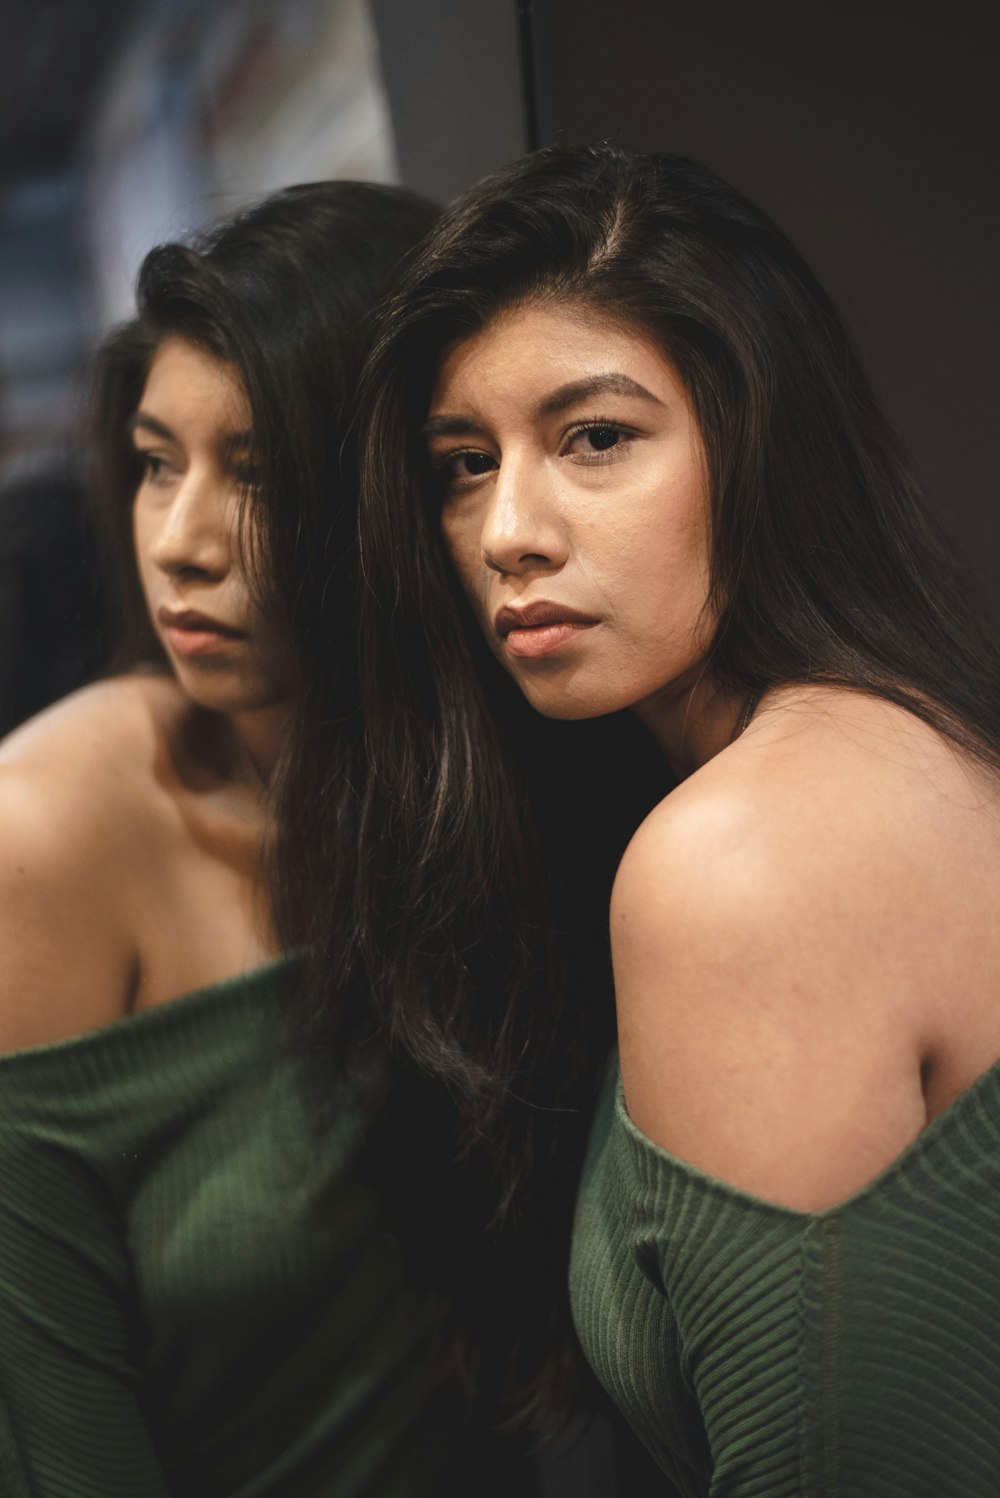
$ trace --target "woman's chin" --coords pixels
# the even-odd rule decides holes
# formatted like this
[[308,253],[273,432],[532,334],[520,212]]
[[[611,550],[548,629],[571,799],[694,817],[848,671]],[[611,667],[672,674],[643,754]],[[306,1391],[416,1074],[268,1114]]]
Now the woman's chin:
[[197,707],[228,716],[240,716],[269,711],[281,706],[288,701],[288,691],[270,683],[234,681],[220,677],[200,677],[191,672],[175,672],[175,678],[186,697]]
[[543,717],[561,721],[580,721],[612,714],[632,705],[630,701],[623,701],[620,694],[601,693],[587,694],[568,692],[541,691],[530,683],[519,682],[522,691],[530,706]]

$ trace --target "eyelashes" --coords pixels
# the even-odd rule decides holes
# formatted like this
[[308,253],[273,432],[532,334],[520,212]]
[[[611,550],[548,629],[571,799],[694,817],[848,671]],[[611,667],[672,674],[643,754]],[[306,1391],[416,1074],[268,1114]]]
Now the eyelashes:
[[[141,475],[140,483],[155,486],[167,486],[178,474],[178,470],[169,458],[145,449],[133,449],[134,456],[139,466]],[[260,483],[259,471],[252,461],[241,461],[233,464],[228,477],[230,482],[239,488],[248,492],[256,490]]]
[[[588,466],[604,464],[619,460],[629,452],[632,440],[637,434],[635,429],[611,418],[595,417],[569,427],[560,437],[558,456]],[[442,496],[464,492],[476,486],[480,480],[500,467],[496,456],[480,448],[463,447],[429,454],[428,461],[432,477]]]
[[609,461],[612,454],[616,457],[625,455],[630,446],[630,440],[635,434],[634,430],[614,421],[595,417],[572,428],[564,435],[564,445],[583,439],[591,444],[590,450],[579,454],[586,461],[594,462]]
[[[468,448],[461,448],[430,456],[429,463],[432,472],[442,484],[447,485],[480,478],[498,466],[496,460],[489,454],[480,449]],[[467,465],[466,472],[462,472],[459,465],[463,463]]]
[[140,468],[142,483],[150,483],[154,485],[164,482],[169,465],[166,459],[147,450],[137,449],[134,454]]

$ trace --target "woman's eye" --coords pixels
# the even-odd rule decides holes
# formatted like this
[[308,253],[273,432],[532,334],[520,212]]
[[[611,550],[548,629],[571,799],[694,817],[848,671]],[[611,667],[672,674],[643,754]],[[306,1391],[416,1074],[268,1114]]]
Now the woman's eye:
[[155,484],[165,482],[169,466],[165,458],[147,451],[137,450],[136,454],[142,473],[142,482]]
[[595,421],[576,428],[567,435],[565,451],[571,455],[587,460],[598,461],[606,454],[619,455],[627,449],[631,433],[629,429],[612,422]]
[[490,454],[482,451],[469,449],[431,456],[431,466],[445,487],[460,487],[475,480],[496,469],[497,465],[496,459]]

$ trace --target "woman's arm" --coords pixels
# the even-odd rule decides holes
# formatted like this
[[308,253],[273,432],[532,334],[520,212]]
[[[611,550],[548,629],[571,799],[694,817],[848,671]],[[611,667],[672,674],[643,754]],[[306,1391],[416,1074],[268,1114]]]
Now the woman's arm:
[[83,866],[59,812],[58,795],[48,797],[46,817],[42,785],[0,776],[0,1045],[6,1054],[0,1055],[0,1487],[6,1498],[162,1498],[169,1492],[140,1411],[136,1355],[140,1339],[123,1228],[107,1185],[80,1156],[72,1122],[74,1092],[83,1085],[77,1071],[62,1092],[32,1092],[32,1061],[53,1053],[24,1048],[61,1040],[121,1015],[125,976],[114,935],[101,920],[101,872]]
[[[110,1186],[80,1150],[83,1127],[74,1128],[73,1108],[87,1070],[76,1070],[64,1089],[51,1087],[52,1053],[29,1048],[60,1042],[123,1016],[132,960],[129,933],[130,892],[139,871],[128,867],[127,846],[135,841],[126,777],[115,757],[117,740],[98,690],[85,700],[62,705],[8,739],[0,756],[0,1489],[6,1498],[162,1498],[170,1492],[141,1414],[137,1352],[142,1340],[122,1222]],[[46,1058],[46,1086],[35,1088],[38,1058]]]
[[612,936],[623,1080],[630,1114],[648,1137],[704,1171],[760,1197],[798,1209],[819,1209],[843,1200],[880,1173],[917,1135],[927,1120],[920,1080],[929,1009],[923,949],[933,934],[913,927],[932,894],[913,890],[921,872],[900,859],[899,836],[856,805],[838,816],[790,787],[751,790],[717,784],[683,787],[660,806],[637,833],[622,862],[612,898]]
[[48,1107],[43,1096],[34,1101],[22,1075],[16,1086],[0,1061],[0,1326],[0,1486],[5,1498],[168,1498],[169,1488],[143,1418],[137,1356],[143,1340],[122,1226],[109,1187],[75,1152],[63,1109]]
[[0,746],[0,1053],[60,1040],[121,1018],[126,1011],[135,979],[137,914],[152,852],[148,816],[138,789],[141,768],[152,756],[148,732],[133,695],[112,682],[78,693],[21,728]]
[[706,1469],[718,1494],[819,1492],[993,1493],[996,1489],[996,1219],[1000,836],[994,788],[920,723],[872,701],[825,696],[817,711],[792,710],[711,761],[655,810],[626,851],[613,895],[612,928],[624,1090],[628,1107],[608,1179],[618,1302],[639,1307],[622,1331],[625,1396],[645,1437],[664,1460],[677,1454],[679,1430],[704,1434]]

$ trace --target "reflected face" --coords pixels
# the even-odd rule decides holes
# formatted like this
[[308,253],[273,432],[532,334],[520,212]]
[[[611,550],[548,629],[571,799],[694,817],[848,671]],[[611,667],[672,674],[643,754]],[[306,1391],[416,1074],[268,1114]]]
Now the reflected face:
[[631,327],[581,308],[537,305],[513,310],[446,350],[438,369],[425,430],[430,459],[440,481],[441,524],[448,553],[493,651],[536,709],[550,717],[574,719],[679,700],[699,670],[715,622],[707,613],[710,550],[707,470],[698,426],[680,377],[657,346]]
[[152,358],[138,410],[131,422],[131,438],[144,470],[134,501],[133,522],[137,562],[150,617],[182,687],[198,704],[229,714],[275,707],[287,699],[296,676],[293,655],[285,633],[261,612],[250,587],[239,545],[240,498],[248,479],[250,452],[249,409],[241,379],[233,367],[181,338],[168,338]]

